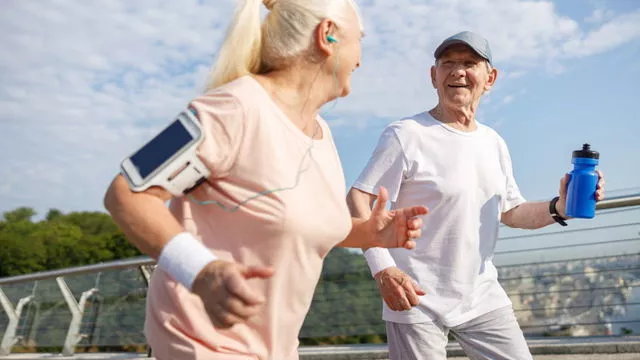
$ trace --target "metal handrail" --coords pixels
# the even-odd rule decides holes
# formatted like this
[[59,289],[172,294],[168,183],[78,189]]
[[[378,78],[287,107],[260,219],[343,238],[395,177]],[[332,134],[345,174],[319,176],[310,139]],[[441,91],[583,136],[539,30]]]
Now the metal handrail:
[[155,264],[155,260],[146,256],[142,256],[132,258],[94,264],[54,270],[38,272],[29,274],[0,278],[0,286],[38,280],[50,279],[59,277],[80,275],[103,271],[130,268]]
[[637,194],[620,196],[619,196],[606,199],[601,201],[596,204],[596,209],[599,210],[626,207],[636,206],[640,205],[640,193]]
[[[127,259],[82,266],[73,267],[62,269],[39,272],[29,274],[0,278],[0,286],[38,280],[49,279],[57,277],[79,275],[102,271],[129,268],[155,264],[155,259],[145,256],[138,257]],[[600,210],[636,206],[640,206],[640,193],[636,194],[613,197],[601,201],[596,204],[596,209]]]

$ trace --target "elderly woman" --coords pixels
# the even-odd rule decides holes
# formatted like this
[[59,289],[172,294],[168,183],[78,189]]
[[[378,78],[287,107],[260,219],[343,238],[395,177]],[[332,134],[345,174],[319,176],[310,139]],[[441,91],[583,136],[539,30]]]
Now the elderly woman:
[[[420,235],[421,220],[418,216],[426,213],[426,207],[419,206],[391,212],[385,209],[385,190],[381,189],[381,198],[371,217],[365,220],[351,219],[344,197],[346,190],[341,164],[327,123],[319,115],[320,108],[329,101],[350,93],[350,75],[360,65],[362,28],[356,5],[352,0],[292,0],[264,1],[270,11],[262,24],[260,17],[262,0],[245,0],[236,13],[213,69],[210,90],[188,104],[202,124],[205,139],[196,153],[212,174],[188,196],[173,198],[164,188],[154,187],[142,192],[132,192],[123,176],[117,176],[105,195],[105,206],[133,244],[159,262],[149,287],[145,330],[148,341],[157,359],[261,359],[286,360],[297,359],[297,338],[321,272],[323,258],[333,246],[360,247],[415,247],[414,239]],[[168,210],[163,204],[172,199]]]

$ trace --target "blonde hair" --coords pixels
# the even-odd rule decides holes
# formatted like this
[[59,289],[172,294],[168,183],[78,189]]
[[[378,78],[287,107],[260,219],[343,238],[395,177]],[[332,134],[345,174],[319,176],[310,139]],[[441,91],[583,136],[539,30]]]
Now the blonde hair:
[[[287,66],[294,59],[303,54],[314,40],[313,31],[322,20],[327,19],[331,20],[339,27],[346,26],[349,6],[356,12],[362,30],[362,23],[357,5],[354,0],[241,0],[244,2],[237,9],[218,54],[216,62],[212,69],[208,83],[207,90],[223,85],[245,75],[262,73]],[[263,23],[259,15],[263,2],[270,9]]]

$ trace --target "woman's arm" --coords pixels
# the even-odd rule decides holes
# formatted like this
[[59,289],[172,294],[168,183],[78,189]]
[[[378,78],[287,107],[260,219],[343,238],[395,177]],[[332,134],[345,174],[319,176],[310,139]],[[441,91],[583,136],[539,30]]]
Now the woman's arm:
[[171,194],[164,189],[157,187],[151,188],[143,192],[137,193],[130,190],[127,182],[122,175],[118,175],[112,182],[107,191],[104,198],[104,205],[116,223],[124,233],[127,239],[142,252],[157,260],[164,246],[176,235],[184,231],[184,229],[170,212],[164,203],[171,198]]

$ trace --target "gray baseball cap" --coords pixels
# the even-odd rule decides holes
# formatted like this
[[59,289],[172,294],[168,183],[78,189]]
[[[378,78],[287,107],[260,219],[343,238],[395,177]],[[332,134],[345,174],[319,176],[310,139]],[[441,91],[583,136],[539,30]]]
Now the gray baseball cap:
[[484,58],[490,63],[492,63],[492,59],[490,47],[488,41],[483,37],[475,33],[468,31],[464,31],[451,36],[444,40],[436,49],[434,53],[435,58],[438,59],[449,46],[456,44],[463,44],[468,46],[472,49],[479,55]]

